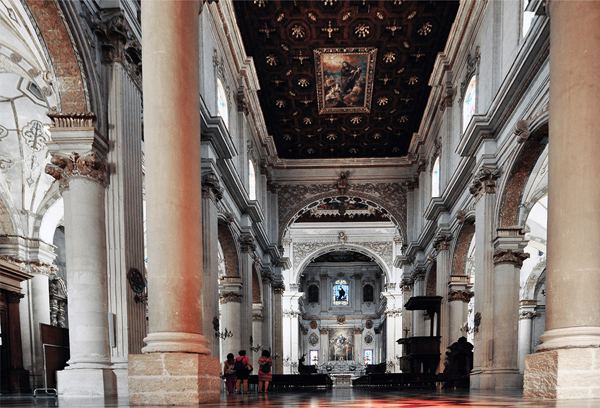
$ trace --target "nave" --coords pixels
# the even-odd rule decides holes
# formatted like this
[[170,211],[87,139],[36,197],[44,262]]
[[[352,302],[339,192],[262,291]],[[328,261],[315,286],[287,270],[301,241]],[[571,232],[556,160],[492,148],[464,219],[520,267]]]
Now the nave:
[[[428,390],[412,391],[367,391],[348,388],[330,390],[295,392],[278,392],[266,394],[235,395],[221,394],[221,400],[219,404],[202,405],[207,408],[244,406],[278,408],[344,408],[348,407],[367,408],[407,407],[428,408],[446,408],[457,407],[480,408],[486,407],[501,408],[594,408],[600,406],[600,400],[594,399],[571,401],[542,401],[535,399],[522,399],[522,391],[511,390],[491,392],[448,391],[444,392]],[[129,402],[123,398],[91,398],[58,401],[54,398],[13,397],[9,399],[3,399],[2,408],[53,407],[104,408],[129,407]]]

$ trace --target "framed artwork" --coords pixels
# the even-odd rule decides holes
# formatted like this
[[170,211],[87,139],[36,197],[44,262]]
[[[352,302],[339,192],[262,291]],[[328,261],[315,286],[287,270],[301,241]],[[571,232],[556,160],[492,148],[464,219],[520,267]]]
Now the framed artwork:
[[373,336],[370,332],[366,334],[364,338],[364,342],[367,344],[369,344],[373,343],[374,338]]
[[319,114],[352,113],[370,113],[377,50],[371,46],[362,48],[322,48],[314,50],[318,109]]
[[364,363],[368,365],[372,365],[373,363],[373,350],[364,350]]
[[316,346],[319,342],[319,337],[314,333],[312,333],[309,337],[308,341],[311,346]]
[[354,360],[354,329],[329,329],[329,360],[333,361],[341,359],[347,360]]
[[319,351],[317,350],[310,350],[309,353],[309,365],[315,365],[319,363]]

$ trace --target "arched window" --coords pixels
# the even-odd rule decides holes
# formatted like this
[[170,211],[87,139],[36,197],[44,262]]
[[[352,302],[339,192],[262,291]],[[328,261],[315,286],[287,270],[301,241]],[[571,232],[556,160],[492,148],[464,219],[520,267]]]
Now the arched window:
[[349,304],[348,297],[348,284],[346,280],[340,279],[335,281],[333,288],[333,296],[334,300],[333,304],[337,306],[346,306]]
[[439,197],[440,195],[440,161],[439,156],[438,156],[435,161],[432,169],[431,178],[431,197]]
[[363,288],[363,302],[367,303],[369,302],[373,302],[374,300],[374,290],[373,285],[369,284],[366,284]]
[[532,23],[533,18],[535,14],[533,11],[528,11],[526,10],[529,3],[529,0],[522,0],[522,37],[525,37],[529,31],[530,28]]
[[471,119],[475,113],[476,103],[476,77],[477,76],[473,75],[470,80],[467,89],[465,93],[463,105],[463,133],[468,125]]
[[227,128],[229,129],[228,112],[228,108],[226,94],[223,86],[220,80],[221,79],[217,79],[217,102],[218,114],[223,120]]
[[319,303],[319,287],[313,284],[308,287],[308,303]]
[[249,199],[252,200],[256,200],[256,175],[254,165],[252,161],[253,160],[249,160]]

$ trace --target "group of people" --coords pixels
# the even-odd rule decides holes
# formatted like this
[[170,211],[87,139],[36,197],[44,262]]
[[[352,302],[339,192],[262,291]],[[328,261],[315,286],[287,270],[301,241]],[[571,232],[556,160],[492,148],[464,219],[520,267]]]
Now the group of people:
[[[253,370],[253,367],[246,355],[246,350],[240,350],[238,358],[234,358],[233,353],[229,353],[226,360],[223,365],[223,376],[226,382],[227,390],[229,394],[237,393],[238,395],[244,393],[249,394],[248,382],[250,374]],[[269,384],[272,379],[272,369],[273,363],[268,350],[263,350],[262,355],[258,361],[259,366],[258,375],[258,379],[259,393],[267,393]]]

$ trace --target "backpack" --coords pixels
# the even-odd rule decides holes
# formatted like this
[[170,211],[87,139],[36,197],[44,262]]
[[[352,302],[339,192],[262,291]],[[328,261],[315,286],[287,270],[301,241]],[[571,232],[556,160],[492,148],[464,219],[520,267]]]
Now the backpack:
[[271,369],[271,363],[267,361],[261,366],[260,371],[263,373],[270,373]]
[[242,371],[246,370],[246,364],[244,364],[244,361],[245,357],[241,359],[236,359],[234,364],[234,368],[236,371]]

